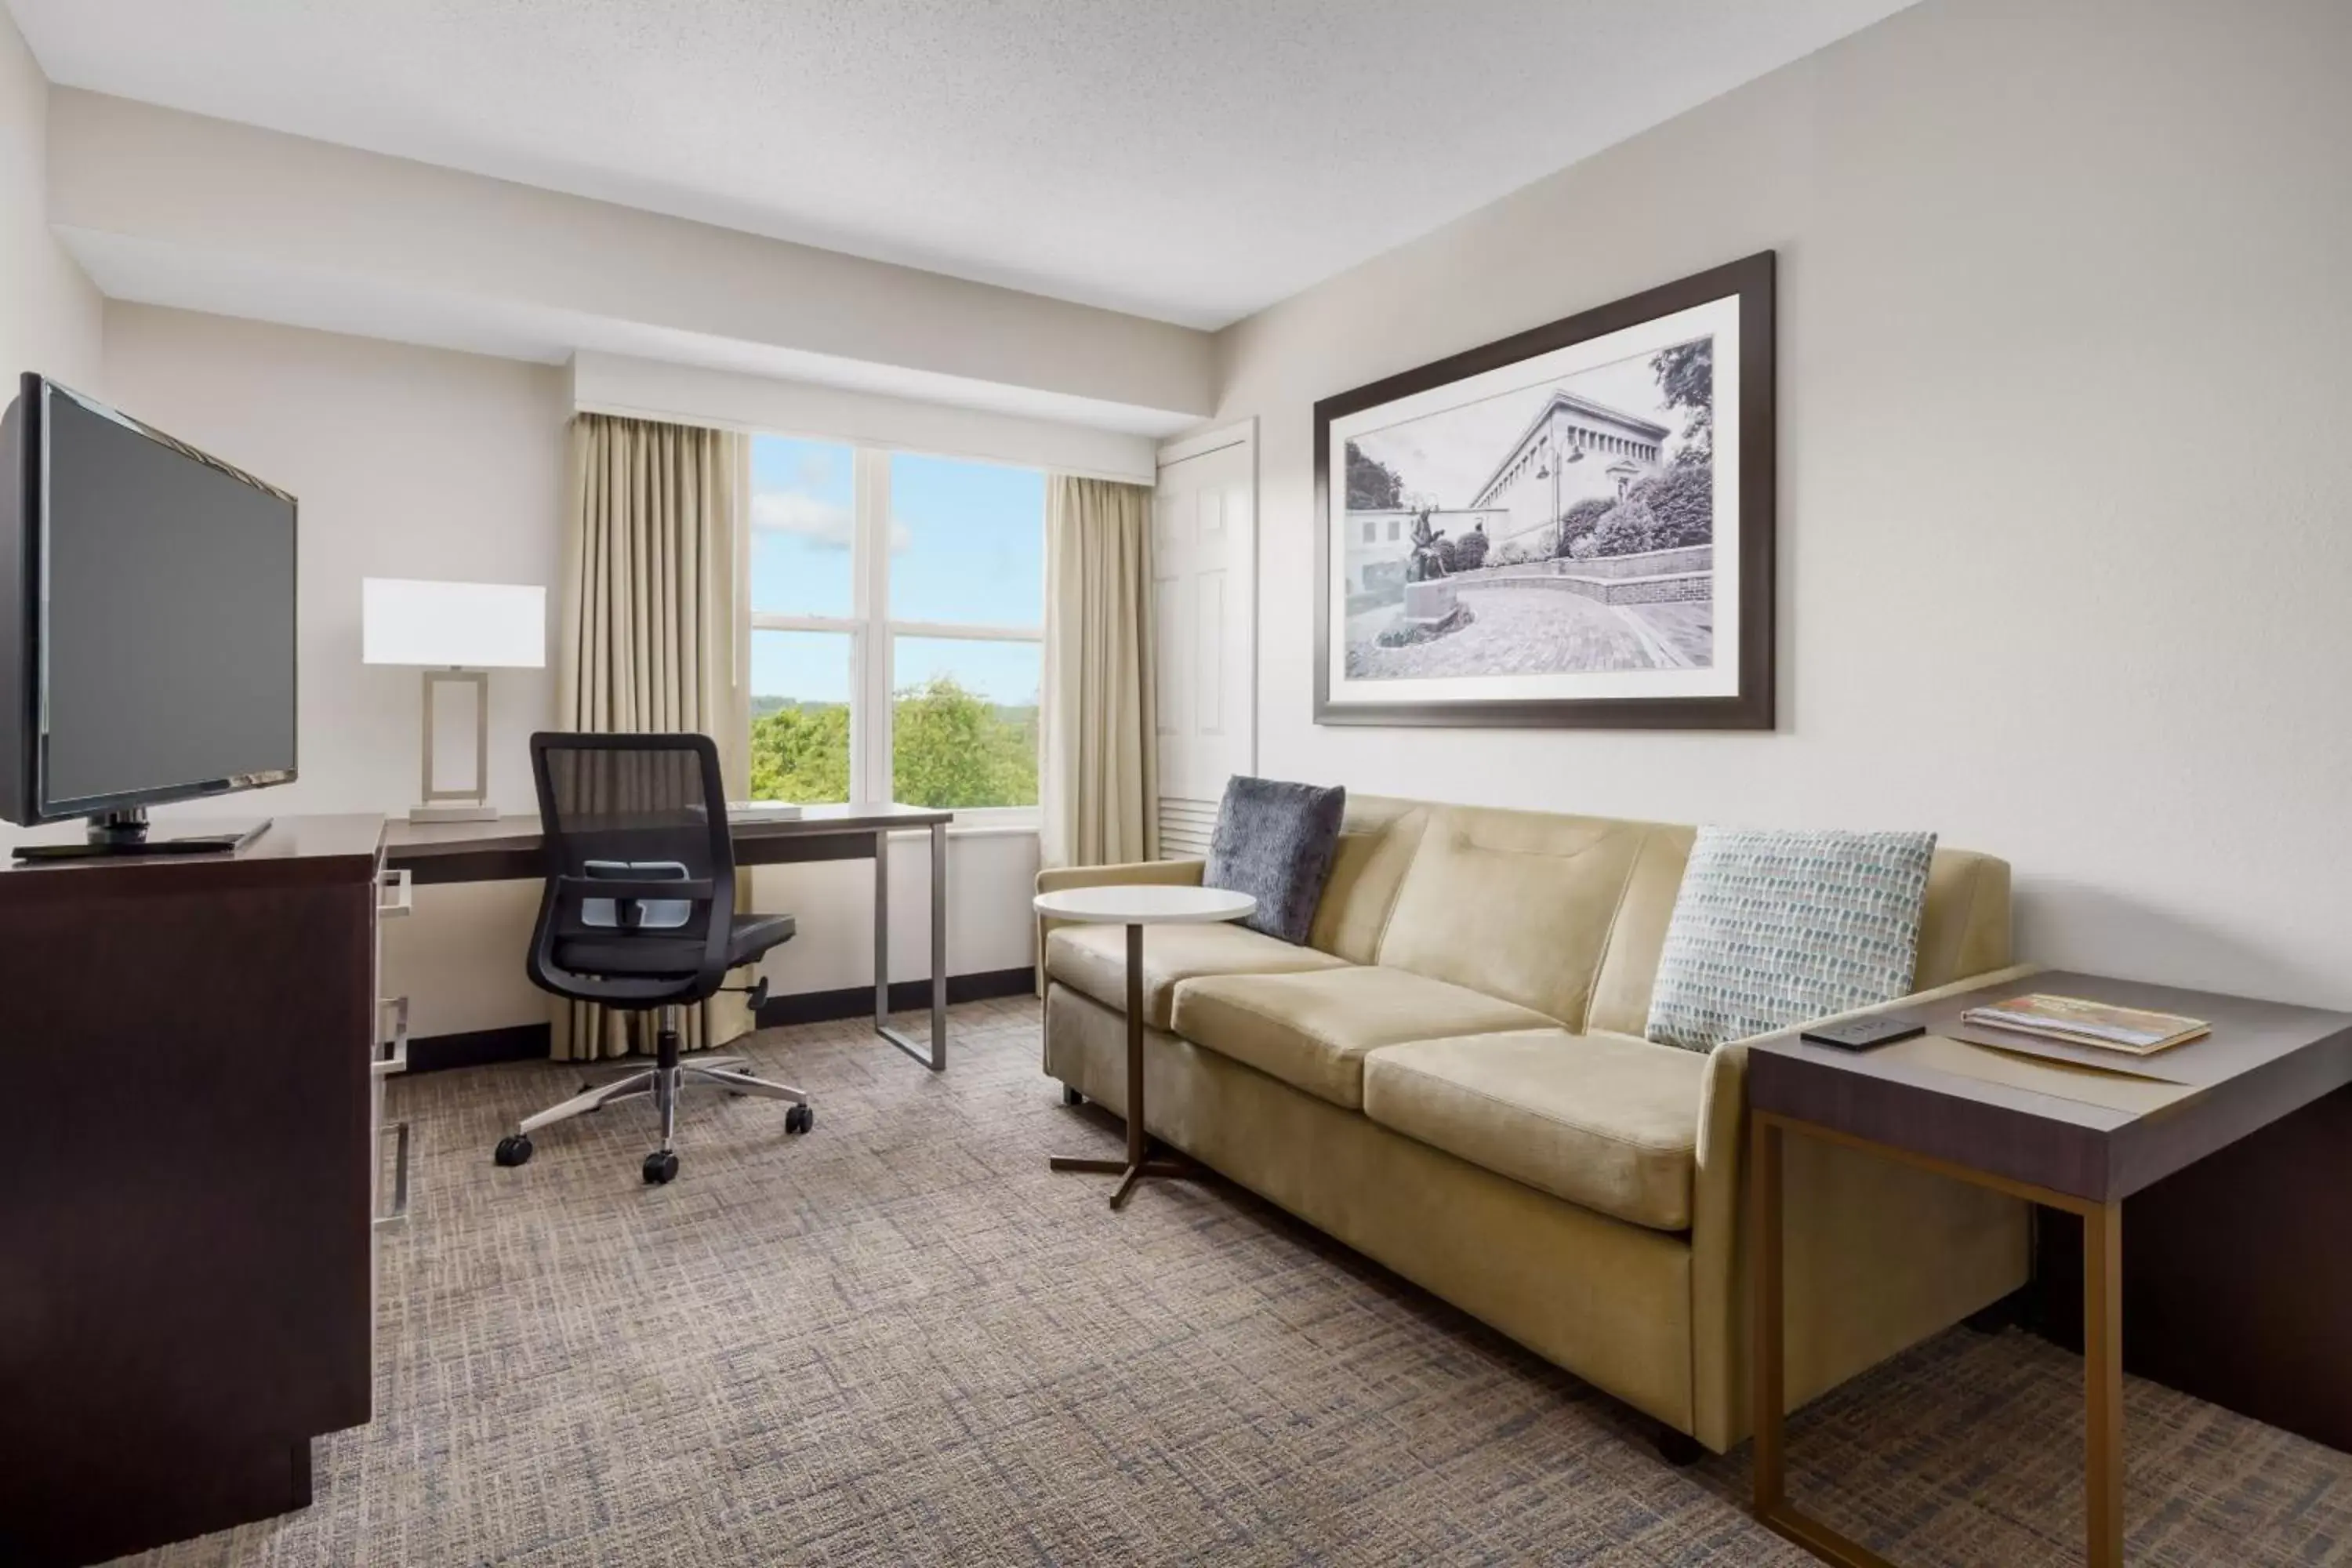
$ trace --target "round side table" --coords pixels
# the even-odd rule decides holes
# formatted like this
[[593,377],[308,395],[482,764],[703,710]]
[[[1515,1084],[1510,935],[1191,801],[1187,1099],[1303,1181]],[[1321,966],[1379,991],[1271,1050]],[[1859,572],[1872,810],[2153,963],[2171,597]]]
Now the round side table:
[[1056,1155],[1048,1162],[1053,1170],[1120,1174],[1123,1178],[1109,1200],[1112,1209],[1121,1208],[1142,1176],[1182,1176],[1192,1173],[1188,1165],[1171,1159],[1154,1159],[1145,1125],[1143,968],[1143,929],[1150,924],[1213,923],[1246,918],[1256,910],[1254,897],[1222,889],[1178,885],[1119,885],[1069,889],[1036,895],[1034,907],[1041,916],[1070,922],[1126,926],[1127,1153],[1124,1160]]

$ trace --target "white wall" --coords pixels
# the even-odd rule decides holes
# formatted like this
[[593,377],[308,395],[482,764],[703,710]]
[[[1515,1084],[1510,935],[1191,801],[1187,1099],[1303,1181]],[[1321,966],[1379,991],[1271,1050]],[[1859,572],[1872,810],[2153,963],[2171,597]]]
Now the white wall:
[[47,121],[50,86],[4,8],[0,8],[0,375],[6,378],[0,406],[15,396],[15,377],[32,369],[93,394],[100,392],[102,301],[98,290],[56,239],[47,224]]
[[1158,442],[1145,436],[672,363],[583,351],[573,354],[570,365],[572,406],[587,411],[755,432],[808,436],[950,457],[976,458],[1148,485],[1156,479]]
[[[2352,144],[2352,8],[2335,0],[1932,0],[1225,331],[1218,419],[1261,417],[1261,763],[1265,772],[1410,795],[1688,821],[1926,827],[2012,860],[2028,957],[2348,1006],[2352,1002],[2352,467],[2343,457],[2352,403],[2352,220],[2344,150]],[[1312,725],[1311,404],[1318,398],[1767,247],[1780,254],[1780,730],[1766,735],[1370,731]]]
[[697,363],[1149,433],[1166,433],[1209,407],[1213,342],[1187,328],[85,91],[58,89],[50,126],[51,216],[110,295],[560,362],[574,347]]
[[[117,302],[106,307],[105,366],[110,399],[127,411],[292,491],[299,499],[299,780],[286,786],[185,810],[209,816],[339,812],[402,813],[417,799],[421,692],[418,670],[361,664],[361,579],[381,575],[555,584],[568,410],[561,369]],[[425,1035],[541,1020],[546,1007],[520,973],[534,898],[528,885],[423,889],[417,917],[387,929],[387,985],[412,996],[412,1029]],[[491,798],[507,811],[533,809],[526,740],[554,716],[552,669],[501,669],[491,676]]]
[[[300,510],[301,779],[236,800],[237,813],[403,812],[417,798],[419,672],[360,663],[360,579],[373,574],[555,584],[559,564],[570,408],[568,377],[558,368],[113,301],[105,308],[105,379],[110,397],[126,410],[295,492]],[[387,985],[412,995],[412,1028],[423,1036],[540,1021],[546,1007],[520,973],[536,888],[512,885],[420,889],[417,917],[388,928]],[[871,984],[871,865],[762,868],[754,884],[761,907],[799,913],[803,934],[779,951],[770,968],[778,994]],[[1036,869],[1034,836],[959,836],[950,848],[950,961],[954,973],[1020,967],[1031,959],[1026,900]],[[491,794],[505,811],[533,810],[526,739],[555,717],[553,668],[494,672]],[[928,973],[928,871],[922,842],[894,845],[892,894],[894,979]],[[218,802],[191,811],[227,815]]]

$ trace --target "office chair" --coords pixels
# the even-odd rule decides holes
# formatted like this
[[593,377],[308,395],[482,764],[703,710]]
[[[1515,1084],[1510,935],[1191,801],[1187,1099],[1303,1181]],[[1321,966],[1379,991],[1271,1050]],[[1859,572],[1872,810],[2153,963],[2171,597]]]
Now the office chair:
[[803,1091],[750,1075],[740,1056],[681,1059],[678,1010],[730,989],[748,991],[757,1007],[766,985],[727,988],[725,975],[794,936],[793,916],[736,914],[733,847],[715,744],[706,734],[538,733],[530,744],[547,857],[547,879],[526,965],[532,983],[555,995],[658,1016],[656,1064],[601,1086],[583,1084],[580,1095],[525,1119],[496,1146],[496,1164],[517,1167],[530,1159],[535,1131],[623,1100],[651,1095],[660,1114],[660,1145],[643,1163],[646,1184],[668,1183],[679,1169],[673,1145],[677,1099],[687,1083],[715,1085],[733,1093],[791,1101],[784,1128],[796,1134],[814,1128],[814,1111]]

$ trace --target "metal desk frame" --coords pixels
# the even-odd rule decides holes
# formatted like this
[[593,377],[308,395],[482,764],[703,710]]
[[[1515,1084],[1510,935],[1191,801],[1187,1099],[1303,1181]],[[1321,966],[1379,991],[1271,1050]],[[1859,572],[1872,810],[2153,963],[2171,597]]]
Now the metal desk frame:
[[[937,1073],[947,1068],[947,833],[952,812],[887,803],[808,807],[797,819],[737,819],[731,830],[739,867],[870,858],[874,861],[875,1033]],[[385,865],[410,872],[415,886],[541,879],[545,875],[540,819],[534,816],[503,816],[490,822],[416,824],[395,818],[385,824]],[[928,828],[930,879],[930,1040],[920,1043],[890,1025],[887,842],[892,832]]]

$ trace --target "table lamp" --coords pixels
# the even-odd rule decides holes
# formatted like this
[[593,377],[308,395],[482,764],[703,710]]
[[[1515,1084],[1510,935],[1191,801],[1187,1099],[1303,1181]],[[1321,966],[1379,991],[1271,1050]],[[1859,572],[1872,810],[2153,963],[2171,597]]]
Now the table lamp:
[[[541,586],[368,578],[362,582],[362,658],[365,664],[425,667],[423,676],[422,801],[408,813],[413,823],[493,820],[499,813],[488,798],[488,668],[545,667],[545,589]],[[441,685],[473,684],[476,702],[475,778],[470,791],[438,788],[435,765],[436,696]]]

